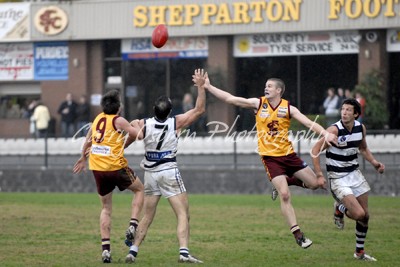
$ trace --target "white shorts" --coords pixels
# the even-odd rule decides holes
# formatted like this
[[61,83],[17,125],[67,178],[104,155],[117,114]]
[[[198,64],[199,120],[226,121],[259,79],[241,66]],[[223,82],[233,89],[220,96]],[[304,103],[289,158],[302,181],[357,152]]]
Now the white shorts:
[[351,194],[357,197],[369,191],[370,191],[370,187],[368,183],[365,179],[360,170],[355,170],[347,175],[340,178],[329,178],[330,184],[330,188],[334,198],[340,201],[346,196]]
[[186,188],[185,187],[178,168],[174,168],[155,172],[145,171],[144,176],[144,189],[145,195],[154,195],[159,196],[161,195],[167,198],[186,192]]

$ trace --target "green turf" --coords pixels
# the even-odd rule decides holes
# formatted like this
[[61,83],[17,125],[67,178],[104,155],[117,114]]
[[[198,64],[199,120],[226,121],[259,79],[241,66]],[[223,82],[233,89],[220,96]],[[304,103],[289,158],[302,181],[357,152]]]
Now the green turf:
[[[341,231],[337,230],[332,222],[332,200],[330,196],[293,196],[293,202],[301,228],[314,243],[309,249],[305,250],[297,246],[280,212],[279,200],[272,202],[269,195],[190,195],[191,226],[190,251],[205,262],[204,266],[243,267],[268,266],[398,266],[398,249],[400,245],[400,198],[384,197],[370,197],[370,229],[366,243],[366,250],[379,260],[375,263],[355,261],[352,256],[355,245],[354,221],[347,219],[345,229]],[[102,266],[99,227],[98,223],[100,204],[97,194],[26,193],[3,193],[0,197],[0,266]],[[139,266],[177,266],[178,248],[175,232],[176,221],[173,212],[164,198],[160,203],[154,223],[151,227],[135,264]],[[113,264],[123,265],[127,249],[123,242],[124,232],[129,222],[131,195],[126,193],[115,193],[113,204],[112,246]]]

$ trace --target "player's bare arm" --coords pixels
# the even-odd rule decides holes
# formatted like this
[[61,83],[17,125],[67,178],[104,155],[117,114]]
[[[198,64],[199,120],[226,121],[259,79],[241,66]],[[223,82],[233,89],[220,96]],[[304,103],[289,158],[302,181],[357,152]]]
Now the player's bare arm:
[[183,114],[176,115],[176,128],[178,131],[183,128],[187,127],[200,117],[205,111],[206,94],[204,88],[205,80],[207,77],[207,73],[205,73],[203,69],[196,69],[192,76],[192,80],[197,88],[197,96],[196,103],[193,109],[189,110]]
[[130,123],[131,126],[137,129],[138,133],[136,137],[137,138],[135,138],[130,135],[129,134],[125,142],[124,148],[126,148],[135,141],[140,140],[142,140],[144,137],[143,128],[144,130],[144,121],[142,118],[141,120],[135,119],[136,120],[132,120]]
[[87,163],[87,159],[92,143],[92,134],[91,130],[89,130],[85,138],[85,142],[83,145],[81,152],[81,156],[74,165],[73,169],[73,173],[79,173],[86,170]]
[[128,136],[132,138],[135,140],[137,137],[140,130],[133,127],[126,119],[122,117],[118,117],[115,121],[115,126],[118,130],[122,130],[130,135]]
[[220,100],[226,102],[226,103],[238,106],[244,108],[256,110],[258,109],[260,103],[260,99],[258,98],[247,98],[239,97],[235,96],[212,85],[211,84],[209,79],[208,76],[205,82],[205,88],[212,94]]
[[385,165],[382,163],[376,160],[373,155],[369,149],[367,145],[366,138],[366,129],[364,125],[363,126],[363,138],[359,147],[360,154],[362,155],[364,159],[368,161],[379,173],[383,173],[385,169]]
[[[310,152],[314,168],[314,171],[316,175],[318,180],[318,184],[319,184],[321,188],[326,189],[326,179],[321,167],[320,158],[322,152],[329,146],[324,137],[322,137],[316,142]],[[336,127],[330,127],[325,130],[333,135],[337,136],[338,132]]]
[[291,105],[290,108],[290,113],[291,117],[295,119],[305,126],[306,127],[319,134],[323,136],[325,140],[329,145],[334,144],[338,145],[337,144],[337,135],[329,132],[324,129],[321,125],[314,121],[312,121],[302,113],[295,107]]

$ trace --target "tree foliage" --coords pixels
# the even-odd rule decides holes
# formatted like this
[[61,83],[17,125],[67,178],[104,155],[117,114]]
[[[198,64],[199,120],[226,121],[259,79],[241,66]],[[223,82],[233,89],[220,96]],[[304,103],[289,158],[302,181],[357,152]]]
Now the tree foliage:
[[365,123],[368,128],[373,129],[383,129],[388,123],[389,114],[387,109],[386,100],[386,91],[383,74],[378,70],[372,70],[364,76],[362,81],[355,88],[355,92],[360,92],[366,101],[365,112],[365,117],[363,123]]

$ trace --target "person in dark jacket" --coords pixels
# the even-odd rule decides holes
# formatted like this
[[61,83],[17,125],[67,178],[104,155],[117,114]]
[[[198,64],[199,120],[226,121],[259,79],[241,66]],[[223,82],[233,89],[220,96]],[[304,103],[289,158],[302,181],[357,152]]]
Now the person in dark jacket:
[[85,95],[82,95],[79,100],[79,102],[76,110],[77,132],[77,137],[86,136],[87,133],[89,128],[90,116],[90,107],[89,103],[88,103]]
[[58,112],[61,116],[61,133],[62,137],[72,137],[75,133],[75,126],[76,114],[77,104],[73,100],[72,94],[68,93],[66,96],[66,100],[62,102],[60,106],[59,107]]

